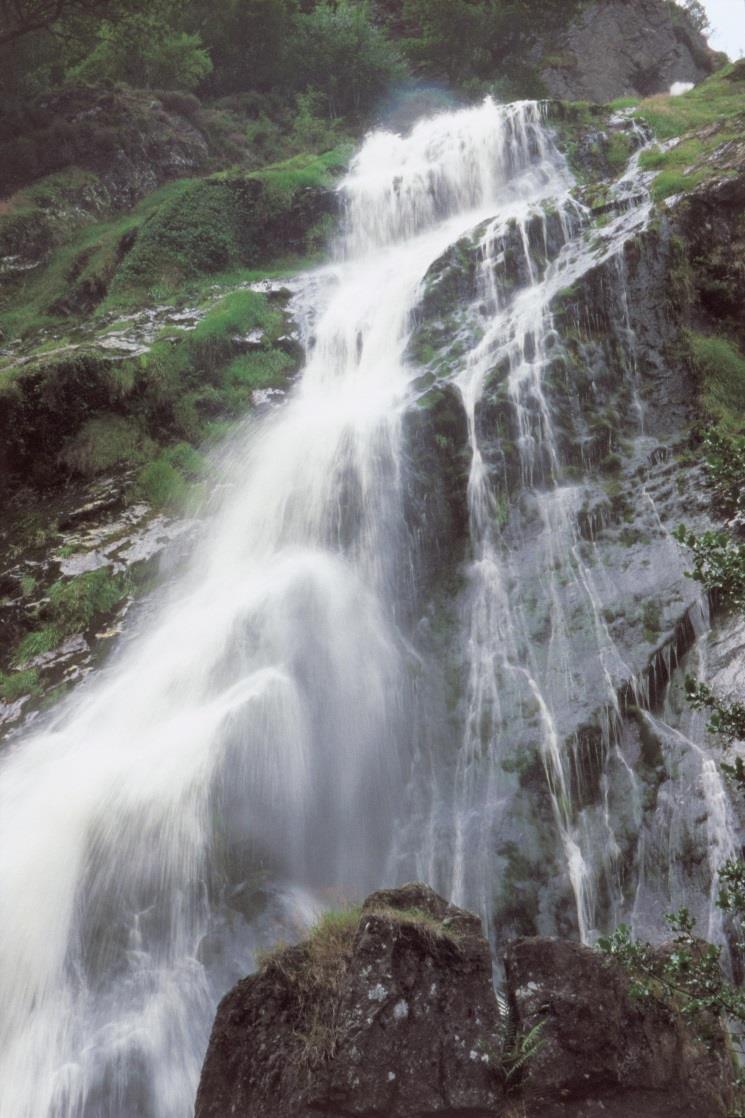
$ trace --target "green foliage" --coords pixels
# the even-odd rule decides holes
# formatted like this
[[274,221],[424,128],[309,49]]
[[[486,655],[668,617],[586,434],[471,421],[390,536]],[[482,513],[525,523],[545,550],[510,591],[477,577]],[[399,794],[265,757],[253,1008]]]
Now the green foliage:
[[606,151],[607,160],[612,170],[619,172],[624,168],[631,156],[633,149],[633,143],[630,137],[624,133],[620,132],[611,132],[608,139]]
[[68,579],[60,579],[51,586],[48,593],[48,602],[44,609],[44,625],[26,635],[20,643],[14,655],[15,664],[22,667],[35,658],[55,649],[68,637],[88,630],[97,619],[113,613],[131,592],[131,586],[128,576],[114,574],[106,567]]
[[686,575],[700,582],[710,592],[715,594],[724,605],[740,610],[745,610],[745,544],[736,544],[726,531],[709,530],[699,536],[680,525],[674,533],[676,539],[690,550],[693,560],[693,569]]
[[123,81],[137,87],[188,90],[196,88],[212,71],[212,61],[198,33],[190,34],[182,30],[174,30],[170,25],[171,12],[160,10],[157,4],[150,8],[132,13],[118,21],[103,20],[96,28],[96,44],[88,55],[68,72],[69,80],[82,82]]
[[649,643],[655,643],[659,635],[661,627],[661,613],[659,604],[651,598],[644,602],[641,619],[643,627],[643,633],[645,640]]
[[612,936],[598,940],[598,948],[624,968],[631,977],[630,994],[641,1001],[657,1000],[677,1008],[687,1020],[700,1040],[711,1045],[721,1036],[724,1021],[738,1022],[738,1029],[745,1021],[745,992],[725,978],[721,964],[721,948],[704,942],[695,935],[695,922],[685,908],[666,918],[673,934],[671,949],[656,948],[648,943],[634,940],[628,927],[622,924]]
[[608,104],[608,108],[612,110],[617,111],[636,107],[638,105],[640,98],[632,96],[623,96],[615,99]]
[[348,161],[349,151],[342,147],[318,155],[302,154],[250,173],[238,172],[215,175],[207,179],[188,183],[164,201],[140,227],[137,239],[117,271],[110,288],[107,306],[125,306],[143,301],[144,293],[158,291],[161,298],[179,289],[184,282],[240,266],[251,267],[295,248],[302,252],[307,249],[307,233],[312,224],[314,200],[308,189],[330,187],[338,171]]
[[660,148],[651,148],[640,155],[640,165],[643,169],[659,171],[652,188],[653,196],[659,201],[667,197],[692,189],[709,176],[709,170],[698,165],[706,153],[706,146],[700,138],[694,136],[664,151]]
[[247,354],[243,354],[233,359],[224,371],[225,390],[230,398],[229,411],[237,415],[245,411],[253,392],[257,390],[281,386],[286,380],[288,372],[292,369],[293,361],[288,355],[275,349]]
[[39,689],[38,685],[39,681],[38,671],[33,668],[8,674],[0,673],[0,698],[3,702],[12,703],[27,695],[34,695],[38,693]]
[[14,655],[14,663],[20,666],[37,657],[53,650],[60,644],[63,637],[59,630],[54,626],[48,625],[27,634],[21,641]]
[[130,419],[114,414],[101,414],[87,421],[65,445],[59,455],[60,461],[73,472],[88,477],[97,475],[123,463],[138,463],[152,452],[152,443],[143,434],[137,423]]
[[136,492],[156,508],[177,510],[183,507],[190,492],[191,486],[202,477],[204,466],[203,456],[187,443],[179,443],[164,450],[156,459],[145,466],[138,475],[136,486]]
[[712,428],[705,435],[703,444],[704,454],[708,475],[712,488],[712,499],[715,510],[726,518],[739,518],[745,511],[745,437],[728,435],[719,428]]
[[277,326],[280,316],[270,308],[264,296],[248,289],[233,292],[223,297],[199,322],[189,336],[189,343],[202,349],[213,345],[216,341],[236,335],[241,335],[256,328],[269,329]]
[[[103,300],[122,259],[122,245],[136,236],[139,229],[163,206],[167,206],[191,186],[193,180],[176,180],[153,192],[126,215],[78,227],[68,214],[76,212],[72,198],[91,178],[74,169],[45,179],[19,195],[22,214],[27,213],[32,225],[37,224],[44,216],[35,205],[46,198],[53,207],[70,197],[70,203],[64,205],[65,217],[60,234],[67,242],[58,245],[56,233],[50,232],[52,253],[45,267],[30,270],[17,285],[5,294],[2,318],[5,335],[10,338],[33,337],[41,331],[65,324],[77,312],[89,313]],[[0,239],[9,220],[17,220],[17,211],[6,219],[0,214]]]
[[511,1044],[504,1049],[501,1056],[501,1065],[505,1079],[508,1085],[520,1075],[526,1064],[538,1054],[545,1044],[545,1039],[542,1034],[545,1022],[540,1021],[526,1033],[517,1035]]
[[102,568],[70,579],[60,579],[51,586],[49,592],[49,612],[54,625],[64,637],[86,630],[98,616],[112,613],[127,596],[131,589],[127,576],[114,574],[107,568]]
[[[736,126],[737,119],[745,110],[743,95],[728,78],[732,70],[732,66],[724,68],[685,94],[678,96],[659,94],[646,99],[639,104],[634,113],[636,117],[645,121],[659,140],[671,139],[707,125],[715,124]],[[714,137],[714,146],[722,140]]]
[[504,20],[504,9],[487,0],[477,3],[466,0],[405,0],[404,15],[413,32],[405,41],[406,54],[416,66],[429,75],[455,81],[474,76],[481,77],[487,76],[492,68],[494,51],[500,42]]
[[168,447],[151,462],[144,466],[136,478],[135,493],[158,509],[182,510],[195,483],[201,480],[205,467],[204,457],[187,443],[178,443]]
[[722,425],[726,431],[735,432],[742,428],[745,414],[745,357],[734,342],[721,335],[710,336],[691,332],[689,336],[693,360],[701,378],[701,399],[707,414]]
[[335,3],[321,0],[308,12],[298,17],[295,54],[296,79],[300,87],[317,90],[326,98],[328,116],[335,117],[369,111],[384,94],[392,82],[405,76],[396,48],[371,20],[368,5],[360,0],[339,0]]
[[[745,704],[738,702],[725,703],[705,684],[688,677],[685,684],[688,701],[694,709],[710,711],[711,716],[707,729],[713,734],[723,736],[729,744],[734,741],[745,740]],[[722,766],[728,774],[745,791],[745,771],[742,760],[738,758],[735,766]]]
[[[677,539],[691,550],[695,565],[690,575],[729,606],[745,611],[745,547],[728,532],[707,532],[699,536],[682,526],[675,533]],[[684,943],[683,959],[687,968],[686,977],[703,991],[704,998],[695,990],[688,990],[694,1015],[702,1010],[727,1022],[733,1031],[741,1052],[745,1043],[745,995],[723,978],[716,949],[708,945],[704,949],[693,939],[691,925],[680,930],[691,941]],[[714,428],[704,438],[705,459],[712,486],[714,507],[731,518],[735,529],[741,533],[740,513],[745,473],[745,440]],[[685,684],[687,697],[692,708],[709,712],[708,731],[723,739],[726,745],[745,739],[745,704],[735,699],[725,701],[706,684],[689,677]],[[738,935],[738,949],[744,949],[743,922],[745,918],[745,861],[740,858],[729,859],[720,869],[718,905],[727,914]],[[745,761],[738,755],[720,766],[728,779],[741,792],[745,792]],[[719,339],[699,339],[698,349],[700,362],[721,356]],[[725,350],[725,361],[731,355]],[[697,951],[690,951],[693,942]]]

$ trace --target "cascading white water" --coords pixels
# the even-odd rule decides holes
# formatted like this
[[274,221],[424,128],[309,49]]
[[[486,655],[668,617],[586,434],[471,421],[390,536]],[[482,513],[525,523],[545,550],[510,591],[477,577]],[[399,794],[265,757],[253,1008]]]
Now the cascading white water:
[[545,191],[554,170],[533,147],[538,111],[528,104],[501,109],[488,100],[482,107],[420,124],[407,139],[381,134],[367,141],[343,186],[349,218],[341,261],[326,277],[329,292],[315,312],[312,344],[301,385],[281,413],[247,432],[229,462],[230,492],[186,578],[118,661],[45,731],[19,743],[5,760],[0,785],[0,893],[3,910],[0,944],[0,1115],[4,1118],[184,1118],[189,1112],[216,996],[249,965],[259,932],[234,928],[251,874],[267,874],[275,883],[269,933],[307,919],[314,890],[326,885],[357,892],[380,883],[403,784],[406,696],[405,652],[394,622],[399,585],[408,567],[401,504],[401,418],[413,372],[402,359],[419,284],[431,263],[464,232],[520,193]]
[[[613,708],[618,681],[628,678],[601,614],[597,577],[581,555],[577,526],[578,490],[566,479],[543,381],[555,337],[549,306],[555,294],[616,253],[648,217],[648,202],[629,203],[606,228],[600,248],[588,244],[584,212],[569,196],[571,177],[533,102],[501,107],[490,102],[423,122],[406,139],[381,132],[368,138],[342,187],[348,217],[337,262],[311,281],[299,302],[308,340],[307,369],[286,406],[262,423],[248,424],[227,455],[225,496],[184,579],[109,667],[39,732],[15,744],[0,771],[0,1118],[186,1118],[191,1112],[200,1063],[217,998],[251,966],[257,946],[302,931],[330,889],[354,896],[415,870],[488,917],[494,904],[495,852],[506,806],[502,763],[525,731],[539,736],[553,815],[583,937],[594,927],[596,881],[613,873],[613,829],[601,806],[593,817],[573,811],[571,765],[559,712],[583,689],[573,665],[563,579],[577,596],[600,667],[601,691],[592,702]],[[415,398],[418,369],[405,357],[424,276],[445,251],[471,230],[481,229],[480,338],[460,360],[456,380],[467,416],[470,448],[469,507],[472,556],[461,614],[465,686],[463,726],[450,782],[430,756],[431,800],[416,835],[401,820],[414,817],[412,765],[426,753],[427,726],[416,718],[417,645],[401,622],[417,575],[405,512],[407,480],[403,417]],[[501,362],[509,366],[508,391],[517,426],[521,478],[532,497],[532,579],[540,587],[551,626],[545,644],[531,643],[525,605],[515,600],[526,552],[504,548],[502,497],[484,460],[477,413],[488,372]],[[529,280],[509,301],[497,281],[501,239],[509,228],[519,229]],[[558,248],[549,253],[542,202],[558,213]],[[528,227],[537,215],[544,224],[545,252],[535,254]],[[618,762],[633,793],[634,774]]]

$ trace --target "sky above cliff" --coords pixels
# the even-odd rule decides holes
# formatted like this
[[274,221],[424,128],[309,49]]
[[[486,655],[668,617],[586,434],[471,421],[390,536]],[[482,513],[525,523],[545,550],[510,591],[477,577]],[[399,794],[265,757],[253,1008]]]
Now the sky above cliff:
[[745,0],[704,0],[713,31],[710,41],[712,46],[716,49],[726,51],[733,59],[745,55]]

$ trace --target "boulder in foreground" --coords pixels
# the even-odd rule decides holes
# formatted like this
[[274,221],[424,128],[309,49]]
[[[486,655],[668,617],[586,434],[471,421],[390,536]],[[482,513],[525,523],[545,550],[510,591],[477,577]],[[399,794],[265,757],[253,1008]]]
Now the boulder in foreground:
[[368,1118],[590,1118],[725,1118],[731,1094],[731,1072],[723,1035],[713,1054],[694,1038],[676,1013],[663,1005],[633,1002],[625,972],[595,951],[574,943],[543,939],[519,940],[509,946],[506,961],[509,1014],[499,1004],[493,989],[491,955],[478,918],[449,904],[423,884],[413,884],[371,895],[360,909],[327,917],[303,944],[274,952],[256,974],[240,982],[219,1005],[198,1092],[195,1118],[316,1118],[320,1115]]

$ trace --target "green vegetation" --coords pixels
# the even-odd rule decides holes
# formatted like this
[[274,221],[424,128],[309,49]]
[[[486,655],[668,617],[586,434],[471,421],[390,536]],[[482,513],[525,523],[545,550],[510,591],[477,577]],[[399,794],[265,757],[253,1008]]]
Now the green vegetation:
[[59,461],[73,473],[83,476],[95,476],[124,463],[136,463],[150,456],[154,447],[152,443],[133,420],[120,415],[105,413],[86,421],[78,432],[69,440],[60,452]]
[[[742,81],[731,80],[736,77],[735,66],[726,66],[690,91],[680,96],[659,94],[641,101],[635,110],[634,115],[648,124],[658,140],[669,140],[709,125],[715,124],[736,126],[737,118],[745,112],[745,92]],[[723,139],[719,135],[718,144]]]
[[[731,1031],[739,1058],[745,1049],[745,993],[725,976],[721,962],[721,948],[701,942],[689,913],[685,909],[667,918],[675,934],[673,952],[655,951],[649,944],[633,942],[628,928],[623,927],[599,945],[627,968],[634,979],[634,989],[638,997],[661,997],[677,1006],[690,1021],[703,1041],[708,1042],[726,1026]],[[699,581],[717,606],[745,613],[745,548],[738,516],[745,491],[745,438],[731,434],[719,427],[709,432],[704,441],[704,456],[711,484],[713,508],[731,519],[735,529],[705,532],[698,536],[683,525],[674,533],[679,541],[690,550],[694,565],[688,576]],[[692,708],[709,712],[708,732],[721,738],[725,747],[745,739],[745,705],[739,699],[719,697],[708,685],[689,677],[686,681],[686,693]],[[718,907],[725,913],[736,935],[736,951],[742,951],[745,944],[745,860],[733,857],[719,871]],[[729,347],[721,348],[721,339],[699,338],[695,348],[698,360],[715,365],[733,359]],[[739,756],[721,765],[724,774],[740,793],[745,792],[745,762]]]
[[0,673],[0,700],[7,703],[11,703],[27,695],[37,695],[39,690],[39,678],[37,669],[28,669],[23,671],[19,671],[8,674]]
[[[70,226],[67,207],[61,229],[49,228],[50,258],[44,267],[31,270],[3,296],[2,323],[6,338],[35,337],[40,331],[65,325],[76,312],[89,313],[105,298],[108,288],[123,257],[122,248],[160,207],[168,205],[191,185],[192,180],[176,180],[153,192],[130,212],[118,218],[91,223],[83,212]],[[0,241],[7,233],[7,227],[22,218],[33,223],[44,218],[37,208],[42,191],[54,190],[58,197],[66,193],[76,198],[80,173],[73,171],[51,176],[13,198],[10,215],[0,215]]]
[[361,913],[359,907],[326,913],[311,931],[308,940],[298,948],[288,950],[281,945],[262,959],[261,969],[265,974],[277,970],[291,986],[297,1005],[298,1017],[302,1024],[295,1034],[301,1046],[301,1058],[309,1067],[318,1066],[333,1056],[337,1044],[336,1009],[335,999],[346,971]]
[[[45,267],[27,272],[3,294],[2,321],[6,338],[31,338],[43,330],[67,328],[76,315],[134,308],[156,301],[181,301],[204,288],[208,276],[220,282],[294,251],[299,258],[317,250],[325,235],[323,204],[319,203],[319,189],[330,186],[349,158],[349,147],[338,147],[324,154],[298,156],[255,172],[224,173],[201,180],[177,180],[158,189],[125,216],[85,225],[63,223],[59,229],[48,228],[47,241],[53,251]],[[30,190],[20,194],[10,215],[0,215],[0,241],[21,221],[46,221]],[[66,187],[73,196],[78,173],[52,176],[60,190]]]
[[337,996],[346,973],[358,928],[364,915],[392,920],[404,927],[416,929],[430,951],[435,952],[444,946],[450,950],[457,949],[458,935],[426,911],[414,908],[400,910],[383,906],[364,911],[359,906],[325,913],[311,930],[307,940],[296,948],[286,948],[282,944],[261,958],[260,967],[262,974],[278,972],[290,986],[297,1002],[297,1015],[300,1025],[295,1034],[301,1048],[301,1059],[309,1066],[318,1066],[333,1056],[337,1041],[337,1024],[336,1020]]
[[736,343],[721,335],[707,335],[691,332],[689,338],[693,360],[700,377],[701,402],[707,416],[721,425],[722,431],[732,433],[742,431],[745,420],[745,358]]
[[[725,1022],[729,1022],[739,1049],[742,1045],[745,1022],[745,992],[725,977],[721,962],[721,948],[703,942],[695,933],[695,922],[685,908],[666,918],[673,933],[673,950],[662,951],[646,942],[634,941],[628,927],[622,924],[612,936],[599,939],[597,946],[631,975],[631,995],[640,1000],[658,1000],[673,1006],[683,1015],[700,1041],[712,1047],[721,1038]],[[719,903],[722,908],[730,909],[726,886]],[[731,882],[737,888],[738,881]]]
[[642,612],[643,637],[649,643],[654,644],[658,639],[661,629],[661,612],[659,604],[651,598],[645,601]]
[[178,510],[183,508],[195,482],[199,481],[203,475],[204,465],[203,457],[190,445],[182,442],[169,447],[139,472],[135,488],[135,494],[141,496],[156,508],[173,510]]
[[736,66],[727,66],[687,93],[679,96],[660,94],[642,101],[633,112],[635,116],[649,125],[656,137],[661,141],[680,140],[665,150],[658,147],[642,153],[640,163],[643,169],[658,171],[651,190],[658,201],[693,188],[722,171],[711,157],[727,141],[739,138],[745,121],[745,85]]
[[[102,568],[70,579],[60,579],[51,586],[44,610],[44,626],[29,633],[20,643],[15,654],[15,662],[21,668],[36,657],[54,649],[66,638],[89,629],[97,619],[112,614],[131,592],[131,584],[126,576],[113,574],[108,568]],[[21,672],[20,676],[27,676],[29,672]]]
[[643,152],[640,158],[640,165],[643,169],[660,171],[653,183],[653,195],[658,202],[669,196],[692,189],[707,177],[707,170],[696,166],[705,154],[705,146],[702,140],[694,136],[677,144],[666,151],[656,148]]

